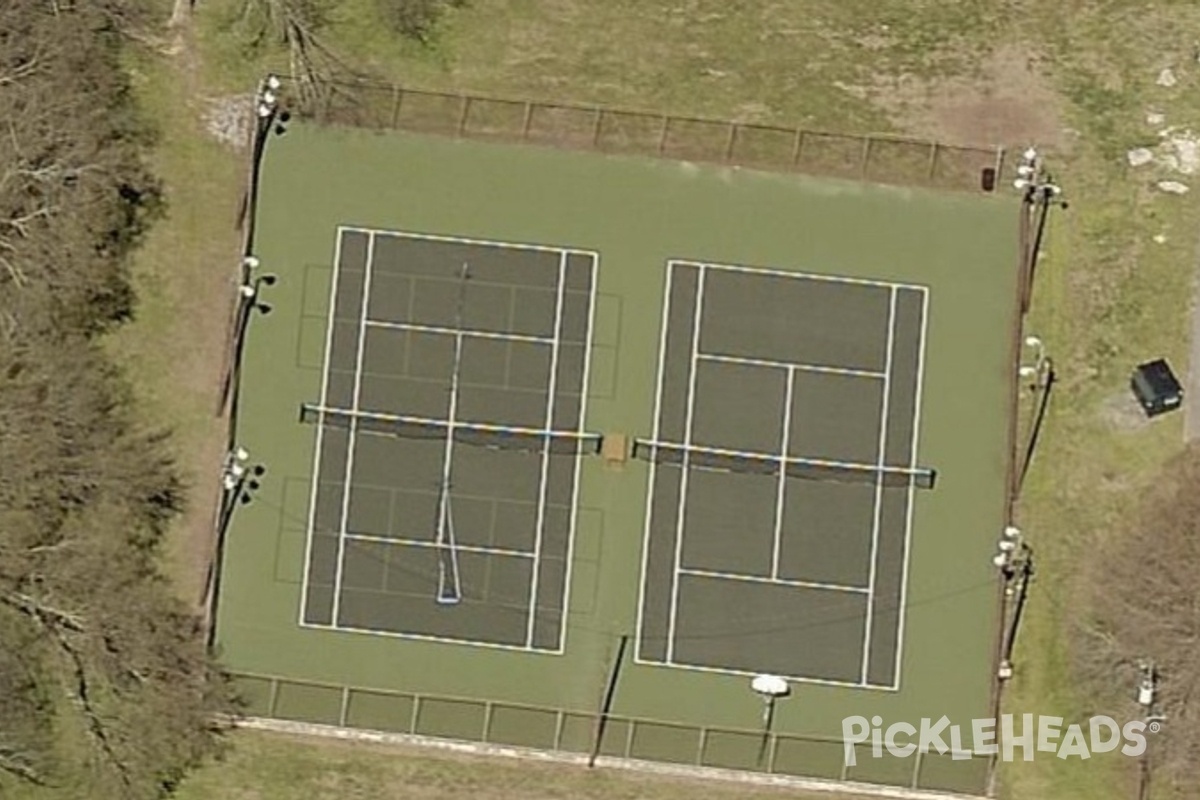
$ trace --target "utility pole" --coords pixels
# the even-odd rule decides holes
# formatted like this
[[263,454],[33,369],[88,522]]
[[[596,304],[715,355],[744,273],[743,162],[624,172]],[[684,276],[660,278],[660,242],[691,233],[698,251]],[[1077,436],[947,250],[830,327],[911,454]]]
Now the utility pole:
[[[1166,717],[1159,711],[1156,700],[1160,675],[1152,658],[1138,662],[1137,702],[1143,709],[1144,715],[1143,719],[1150,734],[1159,732]],[[1136,796],[1137,800],[1148,800],[1151,780],[1151,764],[1148,742],[1146,751],[1139,757],[1139,776]]]

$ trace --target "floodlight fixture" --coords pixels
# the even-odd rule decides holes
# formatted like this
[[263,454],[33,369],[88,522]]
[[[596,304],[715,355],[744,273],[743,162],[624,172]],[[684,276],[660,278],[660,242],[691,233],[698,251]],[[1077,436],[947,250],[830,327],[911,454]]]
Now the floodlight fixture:
[[245,268],[252,270],[258,268],[260,264],[260,260],[258,257],[251,255],[243,257],[242,264]]
[[761,674],[755,676],[751,681],[752,690],[766,699],[770,699],[785,696],[789,693],[790,689],[786,680],[779,676],[767,674]]
[[278,90],[281,85],[280,79],[275,74],[268,74],[264,82],[268,89],[273,90]]
[[1004,528],[1003,534],[1005,538],[1014,539],[1021,537],[1021,530],[1015,526],[1009,525]]

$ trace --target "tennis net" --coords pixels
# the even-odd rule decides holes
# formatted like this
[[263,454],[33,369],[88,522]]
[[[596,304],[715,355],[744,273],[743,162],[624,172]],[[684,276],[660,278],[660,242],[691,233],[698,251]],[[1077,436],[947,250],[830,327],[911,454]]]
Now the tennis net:
[[905,487],[912,485],[918,488],[932,489],[936,481],[936,471],[928,468],[903,468],[841,462],[732,450],[703,446],[641,440],[635,440],[632,451],[634,458],[659,464],[677,465],[724,472],[778,476],[782,470],[787,477],[810,480],[874,484],[881,479],[884,486]]
[[580,432],[523,428],[482,423],[444,420],[324,407],[306,403],[301,405],[300,422],[395,436],[409,439],[444,440],[451,435],[455,443],[504,450],[538,453],[548,450],[551,454],[584,456],[600,453],[602,441],[601,435]]

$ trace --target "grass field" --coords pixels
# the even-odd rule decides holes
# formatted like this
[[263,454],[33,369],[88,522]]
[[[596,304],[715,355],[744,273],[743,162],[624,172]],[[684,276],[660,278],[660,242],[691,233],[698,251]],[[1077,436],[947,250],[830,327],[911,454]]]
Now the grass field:
[[[507,2],[456,14],[432,49],[386,46],[359,2],[341,4],[348,22],[335,39],[351,53],[384,53],[377,62],[428,85],[625,105],[854,129],[890,127],[962,140],[988,139],[1023,145],[1031,138],[1057,147],[1055,164],[1074,206],[1052,224],[1034,319],[1055,355],[1063,382],[1021,512],[1039,550],[1041,570],[1009,697],[1011,710],[1070,715],[1088,708],[1068,674],[1067,631],[1081,615],[1073,577],[1097,538],[1115,530],[1155,467],[1178,447],[1177,421],[1142,428],[1112,409],[1124,391],[1127,363],[1147,353],[1170,355],[1181,366],[1193,255],[1194,201],[1155,195],[1142,173],[1130,175],[1120,161],[1124,148],[1158,139],[1142,121],[1147,110],[1163,110],[1172,123],[1195,125],[1200,111],[1192,97],[1191,39],[1197,11],[1184,4],[1077,3],[1067,7],[1030,3],[998,7],[941,3],[820,3],[735,13],[716,3],[692,3],[679,23],[663,25],[652,9],[632,13],[627,5]],[[1005,770],[1004,789],[1014,797],[1095,798],[1128,794],[1110,768],[1040,759]],[[230,163],[202,138],[201,105],[168,109],[172,135],[164,142],[160,169],[182,204],[196,163]],[[206,211],[176,214],[156,231],[167,253],[195,252],[221,239],[224,216]],[[209,81],[196,92],[243,91],[258,71],[252,60],[229,58],[228,40],[202,48]],[[142,327],[147,339],[181,348],[193,335],[193,325],[168,324],[183,315],[166,313],[161,328]],[[188,419],[168,390],[170,370],[139,369],[148,386],[161,386],[163,420]],[[179,261],[147,256],[140,267],[147,286],[180,277]],[[177,56],[150,65],[160,82],[191,74]],[[1163,66],[1176,66],[1182,83],[1169,91],[1153,84]],[[219,768],[196,780],[241,782],[248,776]],[[240,181],[232,176],[212,197],[235,197]],[[201,437],[199,415],[180,434]],[[164,244],[172,239],[193,244],[177,250]],[[200,24],[211,28],[215,14],[203,13]],[[779,40],[787,46],[762,48],[763,40]],[[212,162],[184,159],[199,152]],[[200,169],[207,180],[221,171]],[[1165,246],[1149,240],[1165,233]]]

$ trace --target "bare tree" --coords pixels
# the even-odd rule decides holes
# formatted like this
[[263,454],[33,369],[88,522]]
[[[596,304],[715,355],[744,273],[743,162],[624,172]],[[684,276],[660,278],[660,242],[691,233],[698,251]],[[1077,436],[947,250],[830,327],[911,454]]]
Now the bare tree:
[[218,747],[212,720],[230,709],[228,688],[207,655],[197,619],[176,600],[158,569],[159,548],[168,522],[180,508],[181,491],[161,432],[141,428],[128,388],[94,337],[134,312],[126,259],[161,206],[157,185],[142,163],[142,150],[153,138],[136,112],[121,64],[122,28],[137,10],[116,0],[33,1],[0,4],[0,463],[6,464],[0,479],[0,796],[12,781],[60,787],[85,786],[88,798],[156,798],[165,795],[187,768]]
[[1200,448],[1193,447],[1166,465],[1153,488],[1147,492],[1124,530],[1113,533],[1095,555],[1090,566],[1093,616],[1084,624],[1076,649],[1081,674],[1102,694],[1112,698],[1116,711],[1138,713],[1133,702],[1139,661],[1150,658],[1157,664],[1162,680],[1158,701],[1167,718],[1165,731],[1152,741],[1159,769],[1155,782],[1195,786],[1200,779],[1200,577],[1200,480]]

